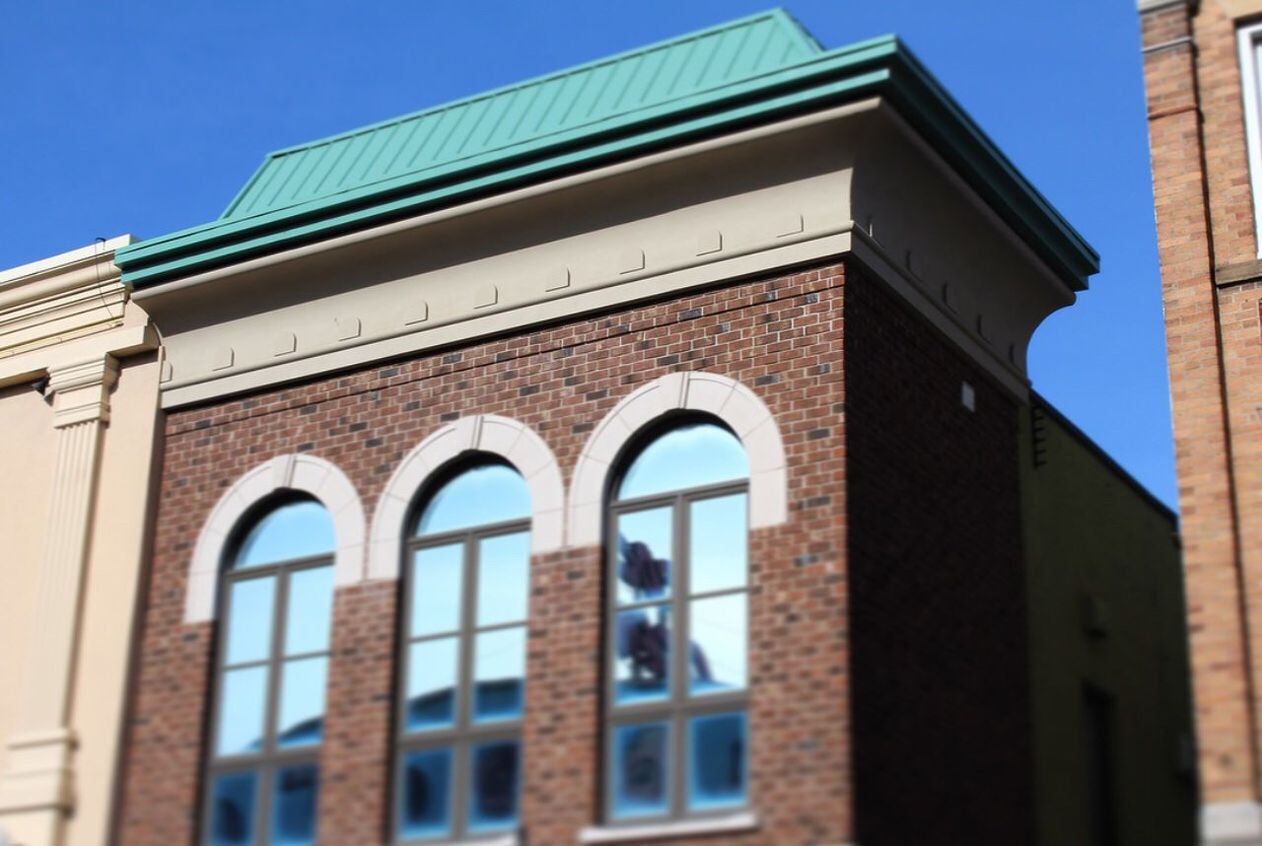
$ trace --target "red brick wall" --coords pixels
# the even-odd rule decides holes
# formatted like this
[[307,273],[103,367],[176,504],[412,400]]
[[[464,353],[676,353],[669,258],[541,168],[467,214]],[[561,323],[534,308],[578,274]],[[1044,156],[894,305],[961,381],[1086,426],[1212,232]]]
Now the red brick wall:
[[[1019,501],[1017,403],[878,284],[850,272],[846,290],[846,422],[848,538],[857,842],[869,846],[927,843],[1014,844],[1032,842],[1032,775],[1027,628]],[[966,380],[975,387],[975,412],[961,405],[961,384]]]
[[1145,57],[1145,72],[1181,508],[1202,795],[1207,803],[1259,797],[1257,744],[1262,741],[1256,704],[1250,704],[1262,675],[1262,531],[1262,457],[1256,447],[1262,437],[1262,341],[1256,308],[1256,283],[1241,286],[1230,280],[1262,274],[1256,251],[1253,202],[1249,181],[1236,36],[1236,25],[1220,2],[1202,2],[1194,18],[1183,3],[1142,16]]
[[[708,370],[739,380],[755,390],[776,416],[788,455],[790,510],[786,525],[752,532],[750,682],[752,801],[763,823],[758,833],[707,843],[796,844],[842,842],[851,836],[846,614],[842,322],[843,268],[828,266],[639,307],[170,415],[150,582],[131,714],[120,832],[124,844],[182,844],[195,840],[214,626],[181,624],[187,568],[198,531],[223,490],[247,470],[277,454],[307,450],[338,465],[353,480],[367,511],[401,458],[441,423],[461,415],[491,412],[522,420],[548,441],[567,479],[591,427],[636,387],[673,370]],[[572,844],[577,828],[598,821],[601,565],[597,547],[535,556],[532,573],[523,811],[532,844]],[[389,581],[337,591],[320,812],[321,843],[384,842],[390,826],[388,798],[397,584]]]

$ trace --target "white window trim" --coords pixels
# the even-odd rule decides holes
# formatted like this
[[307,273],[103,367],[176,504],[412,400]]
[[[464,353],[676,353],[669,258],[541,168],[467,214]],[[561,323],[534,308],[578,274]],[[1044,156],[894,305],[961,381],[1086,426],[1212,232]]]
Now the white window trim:
[[495,415],[474,415],[445,425],[427,437],[404,457],[386,485],[374,509],[367,569],[368,580],[398,579],[407,519],[416,497],[432,474],[463,454],[476,451],[499,456],[516,469],[525,480],[531,496],[531,536],[532,554],[545,554],[562,548],[565,494],[560,468],[553,454],[541,437],[528,426],[515,420]]
[[591,433],[577,462],[570,489],[567,526],[569,547],[600,545],[607,481],[623,449],[643,428],[664,415],[682,410],[706,413],[722,421],[739,438],[750,461],[749,496],[750,530],[786,523],[788,511],[787,463],[779,429],[771,411],[753,391],[738,381],[713,373],[699,371],[668,374],[643,386],[619,402]]
[[1262,22],[1240,27],[1237,35],[1248,157],[1257,256],[1262,259],[1262,184],[1262,118],[1259,100],[1259,64],[1256,59],[1255,46],[1262,44]]
[[257,503],[278,491],[291,490],[307,493],[326,507],[333,522],[336,544],[334,556],[336,586],[356,584],[362,580],[366,524],[358,493],[346,475],[332,463],[310,454],[280,455],[249,470],[227,490],[213,508],[200,534],[190,563],[186,589],[184,623],[206,622],[213,619],[225,547],[232,537],[241,518]]
[[627,843],[741,832],[756,830],[760,824],[757,815],[752,812],[740,812],[729,815],[688,820],[679,820],[641,825],[591,826],[581,829],[579,833],[579,844]]

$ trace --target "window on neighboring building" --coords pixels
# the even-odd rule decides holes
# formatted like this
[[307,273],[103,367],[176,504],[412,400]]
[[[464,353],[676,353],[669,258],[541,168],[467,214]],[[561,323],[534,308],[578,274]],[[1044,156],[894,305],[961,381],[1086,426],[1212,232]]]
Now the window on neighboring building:
[[634,454],[617,482],[610,507],[607,564],[608,664],[605,726],[606,816],[613,823],[699,816],[746,806],[748,788],[747,667],[748,531],[748,461],[741,443],[729,430],[708,421],[687,421],[661,432]]
[[243,846],[268,843],[295,846],[315,843],[319,746],[322,740],[332,611],[334,532],[328,512],[314,500],[298,499],[278,503],[250,525],[227,564],[222,581],[220,630],[207,785],[205,841],[212,846]]
[[396,789],[396,832],[398,841],[457,840],[514,829],[518,825],[521,770],[521,724],[524,707],[530,548],[530,495],[523,478],[508,465],[491,462],[465,466],[425,500],[407,543]]
[[1262,257],[1262,98],[1262,44],[1262,22],[1240,28],[1238,32],[1239,59],[1242,76],[1242,89],[1254,214],[1256,246],[1259,257]]

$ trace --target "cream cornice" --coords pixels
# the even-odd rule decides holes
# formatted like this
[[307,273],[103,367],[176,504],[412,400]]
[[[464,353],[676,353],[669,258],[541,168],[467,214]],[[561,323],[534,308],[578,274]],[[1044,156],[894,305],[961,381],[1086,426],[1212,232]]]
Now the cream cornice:
[[[132,241],[131,236],[121,236],[38,262],[0,272],[0,361],[36,350],[53,347],[77,338],[108,331],[127,322],[127,294],[113,261],[114,249]],[[130,319],[134,323],[141,315],[135,314]]]

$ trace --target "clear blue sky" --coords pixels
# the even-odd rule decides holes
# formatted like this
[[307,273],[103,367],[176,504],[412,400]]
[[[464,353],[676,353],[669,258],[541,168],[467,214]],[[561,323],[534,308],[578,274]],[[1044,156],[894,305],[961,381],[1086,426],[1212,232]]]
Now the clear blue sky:
[[[345,2],[306,0],[159,4],[124,2],[19,3],[7,8],[0,49],[0,269],[126,232],[151,237],[216,218],[267,152],[768,8],[762,0],[642,0],[624,4],[596,0]],[[1067,0],[1039,3],[1004,0],[786,0],[785,5],[827,48],[894,31],[901,36],[1018,166],[1099,250],[1104,268],[1075,306],[1053,315],[1036,334],[1030,360],[1034,385],[1166,503],[1176,498],[1137,22],[1133,0]]]

